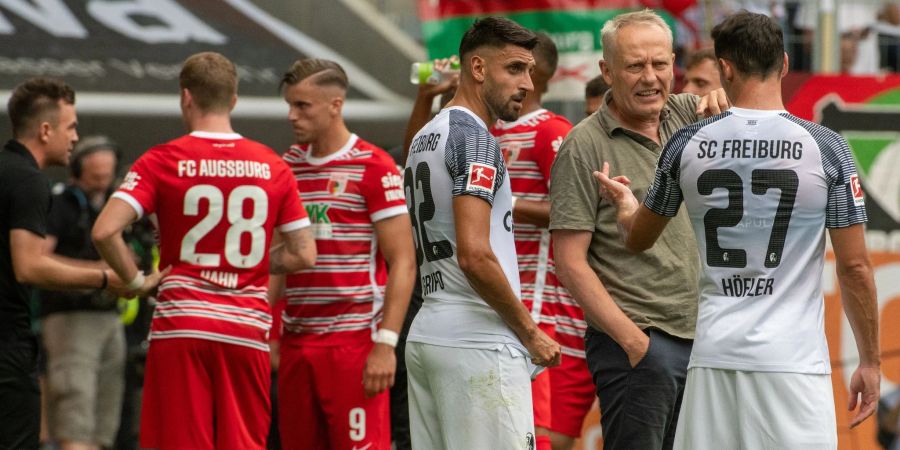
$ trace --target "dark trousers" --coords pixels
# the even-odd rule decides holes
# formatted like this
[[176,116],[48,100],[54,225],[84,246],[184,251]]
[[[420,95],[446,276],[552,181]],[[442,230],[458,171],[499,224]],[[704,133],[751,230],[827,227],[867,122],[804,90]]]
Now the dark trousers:
[[646,355],[633,369],[624,350],[607,334],[588,328],[585,338],[587,363],[595,385],[600,404],[604,446],[605,450],[656,450],[672,448],[685,382],[688,363],[693,341],[677,338],[657,330],[646,330],[650,339],[650,344]]
[[37,348],[36,341],[32,339],[8,343],[0,343],[0,449],[37,449],[39,445],[40,419],[40,392],[37,375]]

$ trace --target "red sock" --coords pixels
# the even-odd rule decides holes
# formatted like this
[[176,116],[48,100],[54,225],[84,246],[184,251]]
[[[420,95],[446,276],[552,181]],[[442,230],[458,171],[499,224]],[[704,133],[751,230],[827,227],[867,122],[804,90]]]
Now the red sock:
[[551,440],[549,435],[537,435],[535,438],[536,447],[534,448],[537,450],[551,450]]

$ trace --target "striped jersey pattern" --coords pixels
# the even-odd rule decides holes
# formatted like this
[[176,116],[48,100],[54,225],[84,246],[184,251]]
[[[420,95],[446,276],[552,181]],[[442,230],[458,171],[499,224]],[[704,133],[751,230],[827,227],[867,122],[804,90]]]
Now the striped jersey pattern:
[[[515,223],[514,233],[522,291],[522,299],[537,323],[556,324],[557,337],[565,353],[583,357],[584,353],[583,337],[586,326],[581,309],[568,294],[556,277],[551,247],[549,229],[526,223]],[[498,142],[507,165],[513,195],[520,200],[549,201],[549,189],[550,171],[560,145],[572,126],[568,120],[545,109],[540,109],[522,116],[514,122],[497,122],[491,130]]]
[[378,251],[374,222],[407,213],[402,187],[402,179],[393,160],[385,151],[353,135],[339,151],[321,158],[314,157],[308,145],[294,146],[284,156],[296,179],[299,191],[311,220],[318,253],[315,265],[311,268],[287,276],[285,294],[287,303],[283,317],[283,339],[311,345],[334,346],[355,343],[371,339],[371,333],[380,317],[387,275],[385,261]]
[[268,351],[268,336],[272,320],[266,296],[269,277],[269,243],[275,229],[286,232],[309,226],[309,220],[296,192],[296,182],[284,161],[270,148],[235,134],[194,132],[190,135],[150,149],[133,165],[114,197],[127,202],[141,216],[148,214],[157,226],[160,243],[160,268],[172,267],[172,272],[161,281],[150,334],[151,340],[178,338],[204,339]]

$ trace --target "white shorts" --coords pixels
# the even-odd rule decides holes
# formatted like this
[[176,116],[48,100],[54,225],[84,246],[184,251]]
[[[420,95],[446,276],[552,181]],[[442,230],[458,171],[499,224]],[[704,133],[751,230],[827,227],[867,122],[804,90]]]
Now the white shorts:
[[519,449],[530,450],[534,448],[534,432],[530,376],[525,357],[504,345],[498,350],[446,347],[408,341],[406,348],[406,361],[408,374],[409,412],[412,448],[419,450],[462,449]]
[[695,450],[746,449],[789,450],[837,449],[837,441],[834,400],[830,375],[766,372],[752,372],[705,368],[691,368],[688,372],[673,449]]

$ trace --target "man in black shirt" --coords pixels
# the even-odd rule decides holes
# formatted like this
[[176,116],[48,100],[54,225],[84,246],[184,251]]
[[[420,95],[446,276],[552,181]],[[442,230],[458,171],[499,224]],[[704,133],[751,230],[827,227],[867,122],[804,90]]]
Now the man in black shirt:
[[[39,169],[52,165],[66,165],[74,143],[78,140],[74,90],[60,81],[39,78],[28,80],[15,88],[8,102],[8,111],[14,136],[0,151],[0,406],[0,449],[38,448],[40,409],[36,367],[37,346],[31,331],[29,304],[32,286],[48,289],[124,289],[123,283],[112,271],[85,268],[67,264],[52,258],[46,251],[45,237],[50,199],[48,180]],[[137,291],[149,291],[158,281],[158,276],[150,276]]]

